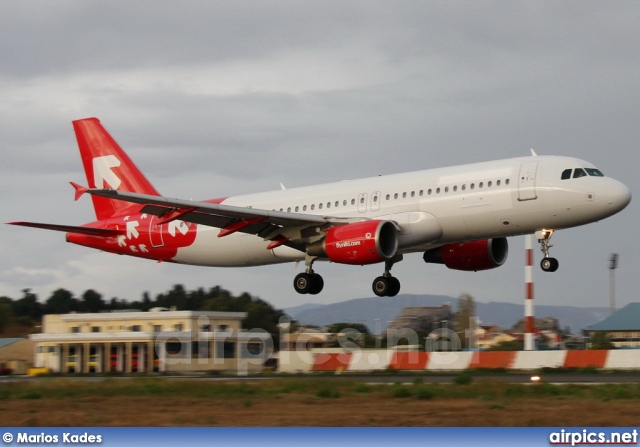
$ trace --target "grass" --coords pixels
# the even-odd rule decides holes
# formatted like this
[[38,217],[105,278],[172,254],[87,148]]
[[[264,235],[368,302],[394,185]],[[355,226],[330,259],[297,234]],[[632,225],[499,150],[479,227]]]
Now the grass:
[[116,380],[108,378],[98,381],[67,380],[59,378],[29,382],[0,383],[0,400],[20,399],[35,400],[47,399],[74,400],[125,397],[133,399],[147,397],[237,400],[244,401],[251,399],[291,394],[329,398],[367,394],[376,396],[380,399],[413,397],[418,398],[459,399],[463,398],[540,397],[568,396],[589,400],[640,400],[640,383],[585,385],[578,384],[558,385],[543,382],[535,385],[506,383],[479,379],[472,380],[470,375],[461,375],[454,379],[454,386],[447,384],[431,384],[418,377],[412,383],[404,385],[398,382],[390,386],[386,384],[368,384],[353,380],[336,380],[320,377],[298,378],[279,378],[257,382],[229,381],[214,382],[203,380],[167,380],[160,378],[134,378],[126,380]]
[[[15,425],[33,425],[36,415],[38,425],[129,425],[133,422],[151,426],[168,425],[205,425],[244,424],[245,419],[252,425],[366,425],[370,423],[410,425],[427,423],[425,418],[409,423],[408,417],[436,418],[468,411],[471,418],[488,417],[503,410],[524,415],[535,414],[537,419],[557,408],[563,416],[573,414],[583,416],[588,413],[594,417],[619,417],[621,410],[630,417],[640,418],[640,383],[585,385],[578,384],[558,385],[548,383],[518,384],[487,380],[475,375],[472,381],[463,380],[457,384],[429,383],[426,379],[417,377],[411,383],[373,384],[347,378],[336,380],[323,376],[308,377],[287,377],[251,382],[240,381],[230,378],[224,381],[167,379],[143,377],[124,380],[106,378],[96,381],[56,378],[27,382],[0,383],[1,411],[7,423]],[[484,422],[479,419],[469,419],[469,425],[487,425],[518,424],[515,419],[498,419],[494,417]],[[547,419],[525,420],[522,425],[558,424],[563,420]],[[617,425],[617,420],[594,419],[594,424]],[[533,414],[521,410],[524,405],[535,407]],[[398,411],[397,419],[384,419],[392,411]],[[345,412],[342,419],[338,419],[337,408]],[[594,406],[604,406],[599,410],[583,411]],[[457,425],[451,420],[443,420],[442,424]],[[139,411],[139,415],[131,415],[129,411]],[[456,408],[448,412],[443,408]],[[317,423],[312,417],[320,417]]]

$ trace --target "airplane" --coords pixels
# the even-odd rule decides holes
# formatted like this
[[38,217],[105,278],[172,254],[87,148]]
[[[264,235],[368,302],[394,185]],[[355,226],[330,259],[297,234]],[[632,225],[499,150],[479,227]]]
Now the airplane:
[[72,121],[89,187],[72,182],[76,201],[85,193],[91,196],[97,220],[81,226],[16,221],[9,224],[66,232],[68,242],[112,253],[166,262],[205,266],[228,267],[254,266],[290,262],[305,263],[305,271],[294,277],[294,289],[301,294],[319,294],[325,281],[313,268],[316,260],[352,265],[384,264],[384,273],[373,280],[372,291],[379,296],[396,296],[400,290],[400,281],[390,273],[393,266],[406,254],[420,252],[425,262],[443,264],[448,268],[464,271],[479,271],[503,266],[508,254],[507,237],[535,234],[544,256],[540,264],[544,272],[555,272],[560,263],[549,254],[551,238],[555,231],[599,221],[623,210],[631,202],[631,192],[623,183],[608,177],[587,161],[563,156],[538,156],[532,148],[529,156],[293,188],[281,186],[280,190],[198,201],[162,197],[95,117]]

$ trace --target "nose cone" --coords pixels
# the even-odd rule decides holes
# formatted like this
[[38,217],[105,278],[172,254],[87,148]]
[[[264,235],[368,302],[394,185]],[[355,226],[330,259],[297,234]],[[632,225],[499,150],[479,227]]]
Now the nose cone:
[[610,183],[608,184],[606,198],[607,204],[615,210],[616,213],[622,210],[630,203],[632,195],[630,190],[627,186],[620,182],[616,180],[610,179]]

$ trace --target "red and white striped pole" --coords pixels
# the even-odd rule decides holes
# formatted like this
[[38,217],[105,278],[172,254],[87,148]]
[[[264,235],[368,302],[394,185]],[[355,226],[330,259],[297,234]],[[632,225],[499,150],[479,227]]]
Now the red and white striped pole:
[[530,351],[534,350],[534,314],[533,299],[534,295],[533,276],[533,260],[532,235],[526,235],[525,240],[525,306],[524,304],[525,318],[524,351]]

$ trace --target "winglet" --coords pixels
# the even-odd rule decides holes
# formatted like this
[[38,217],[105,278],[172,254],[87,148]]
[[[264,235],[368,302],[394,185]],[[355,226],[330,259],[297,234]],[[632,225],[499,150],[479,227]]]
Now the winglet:
[[75,191],[75,196],[74,200],[77,201],[84,193],[88,191],[88,188],[82,186],[74,182],[70,182],[70,184],[74,187]]
[[531,154],[531,155],[535,157],[535,156],[539,156],[538,155],[533,148],[530,148]]

